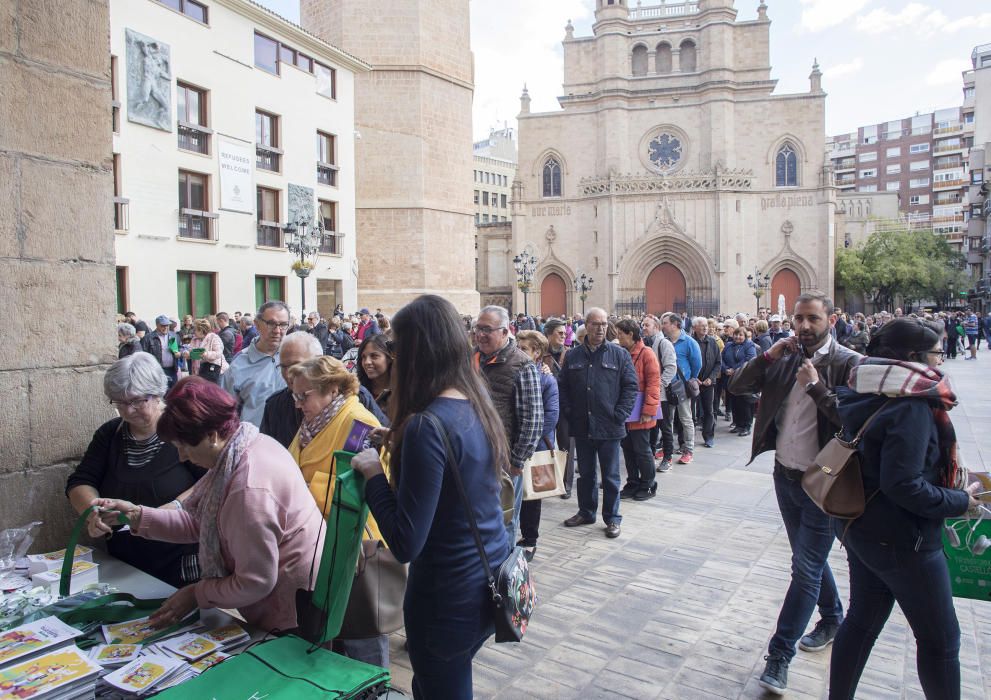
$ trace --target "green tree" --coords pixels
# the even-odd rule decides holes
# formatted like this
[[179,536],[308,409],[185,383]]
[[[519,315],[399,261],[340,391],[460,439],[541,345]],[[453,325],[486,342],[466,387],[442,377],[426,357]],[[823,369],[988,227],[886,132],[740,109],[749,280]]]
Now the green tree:
[[964,256],[954,250],[944,237],[929,230],[905,230],[877,230],[865,241],[854,249],[841,249],[836,256],[836,282],[851,292],[865,295],[878,308],[891,309],[899,297],[907,301],[933,300],[941,303],[950,300],[949,288],[966,291],[972,283],[964,271]]

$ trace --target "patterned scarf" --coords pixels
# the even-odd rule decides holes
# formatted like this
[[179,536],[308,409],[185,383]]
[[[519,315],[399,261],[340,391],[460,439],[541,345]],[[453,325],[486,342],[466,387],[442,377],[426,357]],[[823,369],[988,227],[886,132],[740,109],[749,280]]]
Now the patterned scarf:
[[220,509],[226,495],[228,485],[245,452],[259,435],[259,429],[249,422],[242,422],[219,456],[216,464],[198,481],[184,506],[196,518],[199,528],[199,559],[202,578],[221,578],[230,574],[224,563],[220,546],[218,522]]
[[892,397],[911,397],[929,399],[938,433],[943,469],[940,485],[955,489],[960,466],[955,432],[948,412],[959,403],[948,378],[939,370],[917,363],[880,358],[868,358],[851,372],[847,385],[856,392],[864,394],[876,394]]
[[299,430],[299,440],[300,450],[305,449],[308,444],[332,421],[348,397],[343,394],[339,394],[330,404],[311,420],[304,420]]

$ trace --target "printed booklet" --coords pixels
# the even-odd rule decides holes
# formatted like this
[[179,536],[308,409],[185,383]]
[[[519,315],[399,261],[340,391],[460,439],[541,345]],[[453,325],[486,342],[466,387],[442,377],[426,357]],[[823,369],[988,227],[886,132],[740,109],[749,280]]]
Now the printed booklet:
[[17,660],[25,660],[42,653],[49,652],[68,645],[77,637],[83,636],[82,632],[62,622],[57,617],[47,617],[9,630],[0,634],[0,668]]
[[87,655],[75,646],[71,646],[42,655],[29,660],[7,666],[0,670],[0,700],[18,700],[44,698],[53,700],[59,698],[93,697],[93,689],[102,668],[90,660]]

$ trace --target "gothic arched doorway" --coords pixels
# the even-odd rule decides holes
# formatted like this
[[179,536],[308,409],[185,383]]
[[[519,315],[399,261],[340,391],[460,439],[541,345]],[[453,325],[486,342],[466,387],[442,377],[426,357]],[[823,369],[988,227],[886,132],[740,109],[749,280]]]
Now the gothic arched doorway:
[[670,263],[662,263],[654,268],[647,278],[645,295],[646,299],[646,311],[656,315],[675,310],[676,303],[684,305],[687,294],[687,289],[685,277],[679,269]]
[[771,293],[768,304],[774,314],[779,312],[779,296],[784,295],[784,313],[789,315],[793,312],[796,299],[801,293],[801,285],[798,275],[788,267],[777,272],[772,279],[771,288]]
[[550,273],[543,280],[541,284],[541,293],[540,312],[542,317],[547,318],[551,316],[563,317],[567,311],[567,287],[563,279],[557,273]]

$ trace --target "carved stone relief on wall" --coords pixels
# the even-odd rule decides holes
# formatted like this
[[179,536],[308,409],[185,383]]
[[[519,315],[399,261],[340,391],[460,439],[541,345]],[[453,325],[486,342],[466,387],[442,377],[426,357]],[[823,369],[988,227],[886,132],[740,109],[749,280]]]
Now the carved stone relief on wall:
[[289,183],[287,189],[288,211],[288,222],[293,223],[304,221],[308,223],[312,223],[314,219],[314,189]]
[[166,131],[172,131],[171,88],[171,65],[170,46],[165,43],[130,29],[126,29],[127,117],[129,121]]

